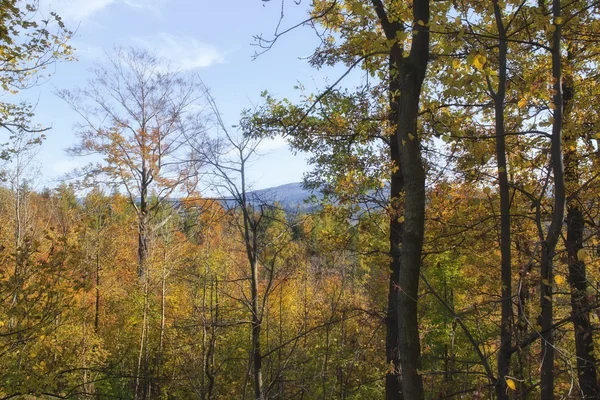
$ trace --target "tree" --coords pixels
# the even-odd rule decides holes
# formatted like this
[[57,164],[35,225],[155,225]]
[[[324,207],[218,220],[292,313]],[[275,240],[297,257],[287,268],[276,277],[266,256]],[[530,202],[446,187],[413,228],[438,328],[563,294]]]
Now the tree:
[[72,60],[72,49],[67,43],[72,34],[65,26],[60,17],[52,11],[48,17],[40,15],[39,4],[38,0],[1,0],[0,5],[0,87],[4,94],[3,98],[0,102],[0,127],[8,133],[8,141],[1,143],[2,149],[0,156],[3,160],[11,157],[14,151],[11,142],[25,132],[32,135],[29,144],[38,144],[43,138],[43,133],[49,129],[37,125],[32,122],[35,106],[25,101],[15,104],[5,98],[22,90],[30,88],[42,82],[49,76],[45,71],[48,66],[61,60]]
[[175,192],[189,189],[193,183],[186,152],[187,138],[204,134],[200,109],[203,95],[196,77],[179,74],[165,69],[165,62],[145,51],[118,49],[108,57],[108,65],[98,65],[92,70],[94,77],[85,88],[73,91],[63,90],[58,93],[85,121],[76,128],[80,143],[70,149],[70,154],[78,156],[98,155],[102,161],[90,164],[78,172],[84,179],[106,179],[105,183],[124,188],[138,217],[138,274],[143,277],[148,253],[148,236],[153,214]]
[[[272,384],[264,384],[265,379],[263,369],[263,344],[261,337],[270,294],[275,283],[279,258],[292,239],[290,226],[287,222],[283,211],[278,208],[277,204],[271,204],[255,193],[251,193],[248,172],[248,167],[257,155],[257,149],[262,140],[247,134],[234,136],[225,125],[215,101],[206,88],[206,95],[217,126],[217,137],[204,141],[193,138],[194,159],[201,163],[205,163],[209,169],[207,173],[209,187],[218,193],[226,204],[226,208],[233,213],[231,220],[239,234],[249,267],[250,296],[243,295],[247,300],[246,304],[251,314],[251,333],[252,343],[247,375],[248,380],[252,369],[254,384],[254,398],[258,400],[266,399]],[[244,398],[246,391],[246,382],[243,388]],[[275,374],[276,381],[279,377],[280,372]],[[261,284],[262,279],[267,282]]]
[[[387,83],[384,97],[388,100],[389,148],[392,164],[392,206],[401,208],[391,213],[390,226],[390,253],[391,259],[390,294],[388,304],[388,317],[387,357],[390,365],[386,386],[388,399],[405,397],[412,399],[424,398],[422,378],[420,372],[420,348],[417,315],[417,302],[419,287],[425,216],[425,170],[421,150],[421,135],[418,122],[421,93],[429,59],[430,36],[429,32],[430,2],[426,0],[416,0],[409,5],[402,2],[385,2],[373,0],[368,5],[361,1],[315,2],[310,12],[311,16],[305,23],[323,27],[322,43],[310,59],[314,66],[332,65],[343,62],[349,70],[333,84],[316,97],[297,115],[297,119],[283,127],[283,134],[292,136],[317,105],[328,100],[328,96],[350,71],[358,66]],[[265,49],[270,49],[281,34],[276,33],[274,40],[258,39]]]

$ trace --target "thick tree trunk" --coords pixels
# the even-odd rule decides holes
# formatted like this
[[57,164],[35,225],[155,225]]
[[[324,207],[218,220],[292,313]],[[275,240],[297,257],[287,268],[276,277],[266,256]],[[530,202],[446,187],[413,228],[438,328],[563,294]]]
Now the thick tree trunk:
[[[420,342],[417,310],[422,250],[424,237],[425,207],[425,173],[421,155],[417,122],[420,96],[429,58],[429,0],[414,0],[413,5],[413,28],[415,32],[408,57],[404,57],[399,45],[393,47],[391,53],[393,63],[392,78],[397,76],[399,89],[396,129],[394,137],[398,146],[400,163],[403,182],[404,205],[403,209],[404,221],[402,227],[400,261],[399,265],[397,314],[398,322],[398,346],[402,380],[402,390],[404,398],[414,400],[424,399],[423,381],[421,374]],[[381,2],[373,2],[387,37],[395,38],[397,33],[402,29],[397,23],[390,22]]]
[[582,244],[584,223],[582,213],[579,207],[573,204],[567,208],[567,243],[569,274],[569,281],[572,287],[571,292],[571,300],[574,330],[577,362],[577,370],[580,389],[585,399],[600,399],[600,392],[598,386],[596,372],[596,360],[593,353],[593,332],[589,317],[589,312],[585,311],[590,305],[586,296],[586,290],[588,286],[585,263],[578,258],[578,251],[583,248]]
[[403,189],[403,178],[401,170],[396,124],[398,119],[398,105],[397,96],[392,95],[399,90],[399,82],[394,76],[394,69],[390,67],[390,124],[393,129],[393,134],[390,140],[390,156],[395,168],[391,173],[390,184],[390,230],[389,234],[390,254],[390,270],[386,324],[386,357],[387,369],[385,386],[386,400],[403,400],[400,367],[400,357],[398,347],[398,318],[397,314],[398,302],[398,282],[401,265],[400,265],[402,230],[402,224],[400,220],[400,214],[401,197]]
[[[412,24],[413,36],[409,56],[405,57],[400,43],[396,43],[390,50],[390,81],[391,115],[398,118],[393,122],[394,132],[391,138],[398,147],[397,166],[401,175],[400,187],[396,189],[403,198],[404,225],[390,226],[390,241],[392,257],[392,273],[389,289],[397,291],[396,315],[398,319],[397,332],[388,324],[388,335],[395,335],[399,354],[402,395],[399,391],[399,385],[393,380],[398,377],[388,373],[386,377],[386,399],[396,399],[403,398],[418,400],[424,398],[423,383],[421,375],[420,345],[417,306],[422,250],[424,235],[425,207],[425,173],[420,150],[420,142],[417,131],[417,121],[420,96],[429,58],[429,0],[414,0],[412,4],[413,18]],[[370,0],[387,40],[397,41],[398,33],[403,32],[405,28],[399,21],[390,19],[384,4],[381,0]],[[386,344],[387,358],[393,362],[394,355],[394,338],[388,337]],[[394,260],[394,247],[401,243],[399,260]],[[388,308],[394,307],[394,301],[388,301]],[[396,278],[394,267],[399,271]]]
[[[402,247],[398,280],[399,292],[397,309],[400,359],[403,391],[405,399],[424,399],[423,383],[421,375],[420,344],[417,309],[422,250],[424,237],[425,205],[425,173],[420,150],[420,142],[417,132],[417,119],[420,95],[427,65],[429,45],[429,32],[424,29],[419,31],[414,38],[409,58],[403,60],[401,54],[396,55],[401,87],[401,92],[398,111],[397,133],[404,184],[404,224],[402,228]],[[429,1],[414,1],[413,6],[415,18],[427,23],[429,14]],[[415,22],[415,27],[420,25]]]
[[496,150],[500,203],[500,239],[501,261],[501,308],[500,347],[498,353],[496,395],[498,399],[505,400],[509,399],[506,378],[510,373],[513,319],[512,298],[512,271],[511,248],[511,227],[510,198],[508,176],[508,167],[506,153],[506,143],[504,114],[506,86],[507,58],[508,43],[506,39],[506,33],[498,0],[494,0],[494,12],[499,38],[499,60],[498,87],[494,96],[495,118]]
[[[598,387],[596,372],[596,361],[593,351],[593,331],[587,310],[590,305],[586,293],[588,286],[585,261],[581,260],[578,253],[583,247],[584,217],[576,196],[567,202],[567,231],[566,246],[568,258],[569,276],[569,282],[571,286],[571,302],[577,362],[577,372],[580,389],[584,399],[600,399],[600,391]],[[578,173],[577,140],[575,132],[565,132],[564,137],[565,147],[565,184],[571,194],[580,186]],[[574,90],[572,79],[565,79],[562,85],[564,93],[563,97],[564,119],[568,120],[572,104]],[[572,60],[570,51],[567,59]]]

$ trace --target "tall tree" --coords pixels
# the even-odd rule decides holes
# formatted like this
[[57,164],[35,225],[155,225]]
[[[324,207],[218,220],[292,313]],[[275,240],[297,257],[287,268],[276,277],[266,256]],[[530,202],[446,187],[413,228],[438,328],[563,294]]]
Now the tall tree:
[[[393,204],[401,209],[393,212],[390,222],[390,239],[391,273],[389,287],[393,292],[389,294],[387,322],[388,326],[387,357],[390,366],[386,380],[387,398],[402,398],[419,399],[424,397],[420,363],[420,349],[417,314],[417,304],[424,233],[425,209],[425,169],[421,153],[421,138],[418,125],[419,105],[429,59],[430,36],[429,32],[430,0],[417,0],[408,5],[401,1],[372,0],[368,5],[363,2],[349,1],[315,2],[310,12],[311,16],[306,22],[315,26],[322,25],[327,32],[320,48],[314,52],[311,62],[317,66],[343,63],[350,67],[348,71],[301,112],[298,120],[290,122],[282,132],[286,135],[293,135],[318,103],[327,101],[328,95],[352,69],[360,65],[372,74],[379,73],[388,80],[387,93],[389,103],[390,141],[390,152],[395,169],[392,176]],[[273,40],[259,42],[268,50],[282,34],[277,33]],[[383,60],[387,60],[387,68],[380,69]],[[343,32],[338,39],[332,32]]]
[[125,189],[138,217],[138,275],[143,276],[146,268],[145,264],[148,253],[148,236],[153,212],[158,210],[171,194],[179,190],[186,191],[192,183],[187,155],[186,138],[203,134],[204,128],[199,107],[204,100],[197,77],[170,72],[165,66],[165,62],[149,53],[131,48],[126,50],[120,49],[109,55],[107,63],[98,65],[92,71],[94,76],[86,87],[72,91],[63,90],[58,93],[82,118],[84,122],[78,126],[77,135],[81,142],[69,150],[72,155],[81,156],[97,155],[100,159],[76,172],[85,179],[103,179],[107,185],[117,185]]

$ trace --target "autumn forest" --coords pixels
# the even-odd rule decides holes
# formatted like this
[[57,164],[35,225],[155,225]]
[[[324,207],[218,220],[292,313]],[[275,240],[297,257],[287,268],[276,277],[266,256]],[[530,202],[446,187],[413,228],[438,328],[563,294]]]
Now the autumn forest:
[[[87,85],[55,88],[55,99],[77,114],[76,143],[63,143],[69,156],[86,161],[51,187],[35,186],[28,171],[48,136],[55,135],[50,122],[36,120],[36,102],[20,100],[32,87],[52,81],[52,72],[79,59],[72,38],[76,29],[34,0],[0,0],[0,159],[0,399],[375,399],[398,400],[453,399],[600,399],[600,0],[254,0],[257,7],[281,7],[281,18],[264,22],[270,33],[244,38],[258,58],[281,51],[290,35],[306,35],[319,44],[305,61],[317,72],[331,71],[327,86],[308,90],[302,82],[289,81],[293,96],[280,96],[276,88],[266,86],[259,103],[249,104],[233,124],[221,112],[224,99],[216,97],[200,72],[178,71],[149,50],[116,46],[94,65]],[[262,142],[283,138],[293,152],[307,154],[310,168],[302,185],[313,195],[302,204],[288,204],[272,192],[254,190],[250,170],[261,154]],[[284,6],[304,9],[301,21],[284,15]]]

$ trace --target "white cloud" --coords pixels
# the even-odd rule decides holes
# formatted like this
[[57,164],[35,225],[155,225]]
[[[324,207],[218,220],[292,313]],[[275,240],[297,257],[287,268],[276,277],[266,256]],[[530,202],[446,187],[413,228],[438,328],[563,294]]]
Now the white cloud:
[[169,61],[174,68],[180,70],[192,70],[198,68],[207,67],[215,64],[224,62],[225,53],[218,50],[215,46],[201,42],[190,36],[178,36],[163,32],[155,36],[142,38],[135,38],[134,40],[143,46]]
[[123,4],[129,7],[140,10],[147,10],[160,17],[160,10],[167,0],[77,0],[40,0],[40,9],[42,12],[55,11],[65,20],[74,21],[78,22],[90,17],[94,14],[103,10],[113,4]]
[[119,0],[42,0],[40,3],[40,10],[45,13],[49,10],[57,12],[64,20],[80,21],[102,10],[112,4],[117,2]]
[[146,10],[158,17],[162,17],[161,10],[162,6],[168,1],[166,0],[141,0],[137,1],[131,0],[122,0],[127,6],[141,10]]

